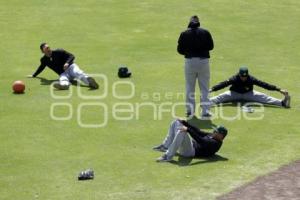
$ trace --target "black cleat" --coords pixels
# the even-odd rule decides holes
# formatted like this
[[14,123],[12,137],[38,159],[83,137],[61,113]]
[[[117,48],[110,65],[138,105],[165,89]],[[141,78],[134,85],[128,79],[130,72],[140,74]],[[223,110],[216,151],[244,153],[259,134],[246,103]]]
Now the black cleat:
[[162,144],[157,146],[156,146],[152,148],[153,150],[163,152],[165,152],[169,149]]
[[95,80],[94,78],[90,77],[87,78],[89,85],[89,87],[92,89],[98,89],[99,87],[99,86]]
[[172,158],[170,158],[165,154],[162,155],[162,156],[156,159],[156,162],[171,162],[172,160]]
[[286,95],[282,102],[283,107],[287,108],[291,108],[290,107],[291,98],[290,95]]

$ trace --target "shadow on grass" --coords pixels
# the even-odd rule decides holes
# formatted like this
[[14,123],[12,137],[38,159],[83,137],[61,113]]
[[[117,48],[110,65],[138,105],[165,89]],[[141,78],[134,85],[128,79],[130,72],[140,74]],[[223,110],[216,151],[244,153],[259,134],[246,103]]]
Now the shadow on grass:
[[20,92],[22,93],[18,92],[12,92],[12,94],[17,95],[24,95],[26,93],[24,92]]
[[[223,157],[217,154],[214,155],[209,157],[185,158],[187,157],[178,156],[178,161],[176,161],[172,160],[170,163],[180,166],[191,166],[200,164],[204,164],[217,162],[222,161],[228,161],[229,159],[225,157]],[[197,161],[192,163],[193,160],[197,160]]]
[[[45,78],[41,77],[34,77],[40,80],[40,84],[43,85],[51,85],[53,83],[58,81],[57,79],[53,80],[49,80]],[[70,82],[73,86],[77,86],[89,88],[89,86],[81,84],[81,83],[76,80],[71,80]],[[95,89],[91,89],[89,90],[93,90]]]
[[59,80],[49,80],[42,77],[34,77],[40,80],[40,84],[43,85],[50,85],[54,82]]
[[193,119],[188,120],[188,123],[200,129],[211,129],[216,126],[215,123],[214,125],[210,119],[205,120],[203,119],[199,119],[195,117],[191,118]]
[[256,102],[249,102],[241,101],[237,101],[235,102],[229,102],[216,105],[212,106],[215,107],[241,107],[245,105],[245,104],[250,107],[254,108],[257,107],[261,107],[262,104],[264,107],[277,108],[283,108],[280,106],[278,106],[270,104],[263,104]]

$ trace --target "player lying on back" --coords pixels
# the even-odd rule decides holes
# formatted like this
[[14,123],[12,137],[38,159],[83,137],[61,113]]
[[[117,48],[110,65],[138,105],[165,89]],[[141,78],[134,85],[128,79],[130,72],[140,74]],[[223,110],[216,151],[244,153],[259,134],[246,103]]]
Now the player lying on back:
[[[214,86],[210,90],[210,92],[217,91],[222,89],[230,85],[231,85],[229,90],[217,96],[210,98],[211,104],[218,104],[223,103],[240,101],[249,102],[258,102],[258,103],[274,105],[287,108],[290,108],[290,101],[291,99],[287,91],[280,88],[257,79],[248,73],[248,68],[244,67],[241,67],[238,73],[229,79]],[[284,95],[284,98],[281,100],[260,92],[253,90],[254,84],[265,89],[273,91],[277,91]]]
[[178,119],[172,122],[170,126],[169,131],[167,135],[162,144],[154,147],[153,150],[165,152],[162,156],[157,159],[157,162],[170,162],[178,151],[180,156],[191,158],[198,157],[208,157],[212,156],[217,152],[218,152],[222,145],[223,141],[226,136],[228,132],[226,128],[222,126],[218,126],[212,133],[205,132],[193,126],[184,120]]
[[59,83],[54,83],[54,87],[60,90],[64,90],[68,89],[70,85],[70,81],[75,80],[73,79],[78,79],[80,80],[87,85],[92,89],[98,89],[98,85],[94,79],[94,78],[90,77],[83,72],[78,66],[78,65],[74,63],[74,59],[75,59],[74,55],[62,49],[51,50],[51,49],[47,43],[43,43],[40,45],[40,49],[44,55],[40,60],[42,62],[34,74],[29,76],[30,77],[35,77],[41,73],[45,68],[46,66],[53,70],[53,71],[59,75]]

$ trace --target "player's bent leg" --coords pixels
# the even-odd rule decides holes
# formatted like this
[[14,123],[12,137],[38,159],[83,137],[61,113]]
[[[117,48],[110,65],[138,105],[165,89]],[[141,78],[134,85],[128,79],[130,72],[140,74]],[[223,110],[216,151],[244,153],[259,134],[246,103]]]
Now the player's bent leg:
[[189,133],[185,133],[184,139],[181,146],[178,151],[180,155],[185,157],[189,157],[191,158],[195,156],[195,149],[194,149],[192,141],[189,135],[187,134]]
[[278,99],[271,96],[268,96],[267,94],[253,90],[252,92],[249,92],[245,94],[245,100],[248,102],[257,102],[259,103],[272,105],[281,106],[279,107],[283,106],[283,100]]
[[167,134],[165,138],[161,144],[157,146],[153,147],[153,150],[164,152],[166,152],[172,143],[175,137],[177,130],[178,132],[181,126],[182,128],[182,124],[176,119],[171,122],[171,123]]
[[165,147],[169,148],[172,143],[174,139],[176,134],[182,126],[182,124],[176,119],[172,121],[169,129],[168,134],[169,137],[165,139],[163,143]]
[[79,68],[77,64],[73,63],[70,67],[69,65],[70,70],[69,72],[71,76],[72,77],[78,79],[87,85],[92,89],[98,89],[99,87],[99,86],[95,80],[94,78],[90,77],[86,74]]
[[161,144],[152,148],[153,150],[157,151],[166,152],[171,144],[172,144],[173,141],[176,133],[180,126],[180,122],[177,120],[173,120],[170,125],[168,132],[165,138]]
[[181,146],[184,140],[187,133],[185,132],[181,132],[183,131],[178,130],[176,133],[175,137],[172,143],[168,149],[168,152],[167,150],[166,154],[168,157],[168,158],[172,159],[173,157],[179,149]]
[[172,143],[168,149],[167,152],[157,159],[157,162],[166,162],[171,161],[174,156],[179,148],[180,148],[187,133],[181,131],[177,131],[177,132],[174,139]]
[[65,90],[69,89],[70,83],[68,76],[66,73],[62,73],[59,78],[59,82],[54,83],[53,85],[56,89],[61,90]]

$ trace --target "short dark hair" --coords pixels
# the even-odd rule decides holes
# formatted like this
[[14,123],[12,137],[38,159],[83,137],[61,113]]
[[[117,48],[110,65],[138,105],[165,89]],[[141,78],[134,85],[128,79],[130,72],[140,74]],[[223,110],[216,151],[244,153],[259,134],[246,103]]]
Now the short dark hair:
[[40,44],[40,50],[43,50],[44,46],[48,43],[44,42]]

